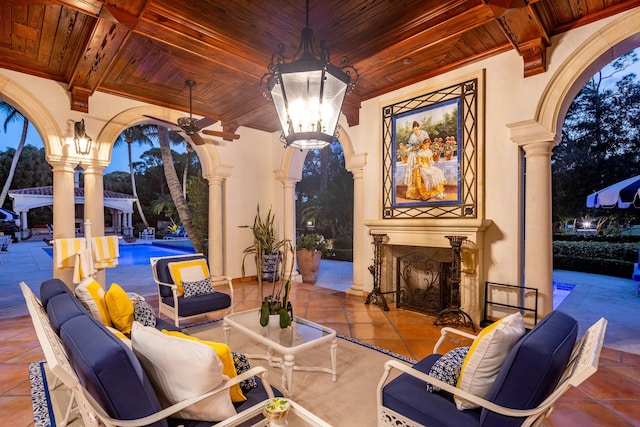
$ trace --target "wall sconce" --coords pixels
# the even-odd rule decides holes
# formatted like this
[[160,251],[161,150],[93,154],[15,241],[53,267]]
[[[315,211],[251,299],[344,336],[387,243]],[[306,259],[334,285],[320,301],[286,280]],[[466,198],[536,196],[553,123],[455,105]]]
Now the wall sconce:
[[92,143],[92,139],[86,134],[86,130],[84,122],[84,118],[79,122],[74,122],[74,134],[73,139],[75,146],[77,154],[84,155],[88,155],[90,152]]

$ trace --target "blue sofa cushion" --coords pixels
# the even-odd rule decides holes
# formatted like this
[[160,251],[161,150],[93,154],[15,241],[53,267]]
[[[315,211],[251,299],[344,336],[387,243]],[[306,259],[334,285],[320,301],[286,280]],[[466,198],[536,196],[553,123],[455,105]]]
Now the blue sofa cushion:
[[47,314],[49,318],[49,322],[56,333],[59,334],[61,326],[70,319],[79,316],[90,315],[86,308],[70,293],[63,293],[50,298],[47,307]]
[[[499,373],[486,399],[503,406],[515,409],[529,409],[538,406],[553,390],[557,385],[569,360],[577,338],[578,324],[576,320],[566,314],[559,311],[554,311],[549,314],[521,339],[511,351]],[[519,426],[523,419],[502,416],[483,408],[481,419],[481,425],[488,426]]]
[[[118,338],[88,315],[75,317],[65,322],[61,327],[60,334],[65,349],[81,383],[111,417],[125,420],[145,417],[162,409],[157,396],[149,380],[134,353]],[[155,427],[168,426],[166,419],[151,425]]]
[[[158,280],[164,283],[173,284],[173,280],[170,273],[168,265],[169,263],[181,261],[186,261],[198,259],[202,259],[205,257],[202,255],[194,255],[192,256],[166,257],[158,260],[155,266]],[[160,286],[160,293],[162,297],[168,297],[172,295],[171,288],[164,286]]]
[[60,279],[50,279],[41,283],[40,290],[40,300],[46,310],[47,305],[49,300],[53,297],[62,293],[73,293],[71,289]]
[[[182,297],[178,297],[178,315],[186,317],[187,316],[197,315],[209,311],[221,310],[227,308],[231,305],[231,297],[227,294],[220,292],[216,292],[214,293],[205,295],[201,295],[187,298]],[[172,306],[174,306],[174,302],[173,297],[163,297],[162,299],[165,304]]]
[[[434,393],[427,391],[426,383],[407,374],[402,374],[384,386],[382,393],[382,400],[384,406],[413,420],[419,424],[434,427],[449,427],[453,425],[460,427],[478,426],[481,413],[480,409],[459,411],[456,406],[451,395],[444,392]],[[442,356],[438,354],[432,354],[415,364],[413,368],[428,375],[432,366]]]

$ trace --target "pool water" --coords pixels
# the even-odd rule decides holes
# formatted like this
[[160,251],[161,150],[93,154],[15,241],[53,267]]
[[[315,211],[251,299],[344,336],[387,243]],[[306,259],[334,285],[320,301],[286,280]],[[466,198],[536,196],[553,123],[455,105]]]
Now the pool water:
[[[180,255],[191,254],[195,253],[194,249],[189,246],[167,246],[155,244],[128,244],[119,246],[119,256],[120,254],[118,265],[149,265],[149,258],[154,257],[159,257]],[[47,247],[42,249],[53,258],[53,248]]]
[[576,285],[570,284],[558,283],[554,281],[553,284],[553,292],[552,296],[553,300],[553,309],[555,310],[564,300],[568,296],[575,286]]

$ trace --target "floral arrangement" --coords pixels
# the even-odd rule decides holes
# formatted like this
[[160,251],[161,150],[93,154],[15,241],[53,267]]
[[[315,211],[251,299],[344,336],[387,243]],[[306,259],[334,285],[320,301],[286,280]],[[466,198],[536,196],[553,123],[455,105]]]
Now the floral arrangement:
[[329,254],[333,249],[333,241],[330,239],[326,239],[323,235],[316,233],[310,233],[308,234],[303,234],[298,236],[296,240],[296,249],[304,249],[321,252],[325,256]]
[[444,140],[440,137],[434,138],[431,148],[434,154],[434,159],[436,160],[441,157],[448,159],[450,159],[457,150],[457,142],[454,136],[447,136]]
[[396,152],[396,161],[399,161],[406,162],[409,152],[409,148],[406,143],[399,143]]

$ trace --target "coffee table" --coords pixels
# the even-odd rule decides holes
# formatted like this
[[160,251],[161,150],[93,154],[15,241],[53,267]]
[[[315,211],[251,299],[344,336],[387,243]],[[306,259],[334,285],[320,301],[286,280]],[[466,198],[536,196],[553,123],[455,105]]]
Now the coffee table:
[[[259,324],[260,312],[259,308],[246,311],[230,314],[224,317],[223,327],[226,343],[229,344],[230,332],[232,328],[245,335],[251,339],[267,347],[267,355],[246,355],[251,358],[258,358],[267,360],[271,366],[281,368],[283,373],[282,378],[283,392],[290,398],[293,394],[293,370],[322,372],[330,374],[333,382],[337,380],[336,358],[337,344],[336,331],[321,325],[299,317],[294,316],[291,326],[282,330],[276,321],[270,322],[268,326],[264,327]],[[316,367],[295,366],[295,355],[308,350],[329,342],[331,368],[314,366]],[[284,358],[273,356],[274,352],[281,354]]]
[[[332,426],[296,402],[289,400],[290,408],[285,422],[271,421],[265,417],[252,425],[252,427],[263,426],[263,427],[290,426],[288,427],[301,426],[330,427]],[[263,415],[264,404],[269,400],[265,400],[243,411],[239,414],[231,418],[216,424],[216,427],[230,427],[237,426],[257,416]]]

